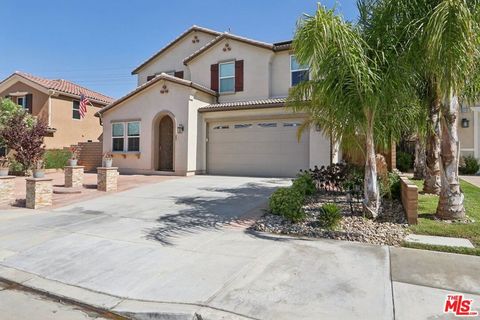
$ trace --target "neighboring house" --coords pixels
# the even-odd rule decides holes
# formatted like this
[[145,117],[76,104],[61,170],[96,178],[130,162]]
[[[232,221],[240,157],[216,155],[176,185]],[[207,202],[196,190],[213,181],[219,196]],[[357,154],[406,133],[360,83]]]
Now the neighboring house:
[[[9,99],[28,110],[32,115],[48,123],[49,132],[45,140],[46,148],[51,149],[67,147],[78,142],[98,141],[102,133],[102,129],[99,119],[95,117],[95,113],[103,107],[114,101],[114,99],[63,79],[55,80],[46,79],[20,72],[15,72],[0,83],[0,97]],[[79,102],[80,94],[84,94],[90,101],[92,105],[88,105],[86,116],[81,119],[79,109]]]
[[479,160],[480,156],[480,105],[470,107],[466,106],[462,106],[459,116],[459,121],[458,132],[460,143],[460,152],[462,156],[472,155]]

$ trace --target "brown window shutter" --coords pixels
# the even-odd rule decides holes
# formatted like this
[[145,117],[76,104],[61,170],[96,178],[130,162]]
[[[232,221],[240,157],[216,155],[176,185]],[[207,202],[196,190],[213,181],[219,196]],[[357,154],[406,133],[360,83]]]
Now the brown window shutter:
[[218,91],[219,87],[219,65],[217,64],[212,64],[211,67],[211,89],[215,91]]
[[235,61],[235,91],[238,92],[243,91],[244,87],[244,61],[242,60],[239,60]]
[[155,75],[150,75],[152,76],[147,76],[147,82],[153,79],[154,77],[155,79]]
[[184,71],[176,71],[174,74],[175,77],[183,79],[184,77]]
[[28,109],[28,111],[31,115],[33,112],[33,95],[31,94],[27,94],[26,97],[26,106]]

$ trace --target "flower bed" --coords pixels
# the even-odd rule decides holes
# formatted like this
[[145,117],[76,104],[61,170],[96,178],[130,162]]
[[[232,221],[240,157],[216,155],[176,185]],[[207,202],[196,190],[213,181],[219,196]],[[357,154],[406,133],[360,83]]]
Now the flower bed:
[[[318,188],[319,184],[317,183],[317,190],[314,194],[306,195],[302,209],[303,215],[302,219],[291,219],[289,215],[275,214],[271,212],[267,213],[252,226],[253,230],[272,233],[305,237],[324,238],[362,242],[381,245],[392,245],[397,246],[401,244],[408,233],[408,226],[402,204],[399,200],[392,198],[383,198],[379,214],[376,219],[368,219],[364,217],[360,198],[353,197],[343,190],[325,191],[325,187]],[[333,227],[324,226],[321,222],[326,212],[326,204],[335,204],[341,213],[338,223]],[[303,173],[300,179],[304,180]],[[297,185],[294,181],[293,188]]]

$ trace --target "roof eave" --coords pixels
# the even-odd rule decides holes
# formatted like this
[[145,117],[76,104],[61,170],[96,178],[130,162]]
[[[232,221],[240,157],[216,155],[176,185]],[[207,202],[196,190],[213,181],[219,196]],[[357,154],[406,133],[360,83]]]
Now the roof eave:
[[173,46],[177,43],[182,39],[190,34],[191,32],[196,31],[202,32],[216,36],[221,35],[221,32],[220,32],[206,28],[201,27],[194,25],[185,31],[171,42],[166,45],[145,61],[137,67],[131,72],[132,75],[139,74],[137,73],[153,60],[155,59],[168,49]]
[[209,108],[209,107],[200,108],[197,112],[201,113],[211,112],[228,111],[245,110],[260,109],[277,108],[286,106],[284,102],[280,102],[278,103],[267,104],[257,105],[233,106],[219,107],[213,107]]

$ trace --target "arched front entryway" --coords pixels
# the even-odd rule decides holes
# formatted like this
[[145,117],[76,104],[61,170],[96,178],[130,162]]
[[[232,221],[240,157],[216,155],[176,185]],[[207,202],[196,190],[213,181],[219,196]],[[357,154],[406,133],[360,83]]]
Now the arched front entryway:
[[175,131],[174,120],[168,114],[160,115],[155,124],[155,135],[154,162],[155,170],[160,171],[174,171],[174,129]]

